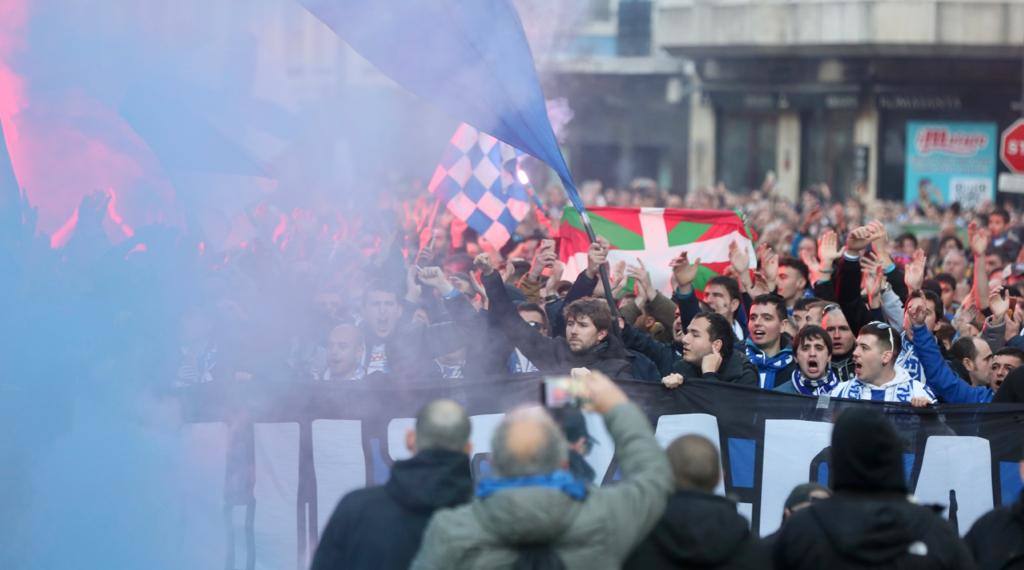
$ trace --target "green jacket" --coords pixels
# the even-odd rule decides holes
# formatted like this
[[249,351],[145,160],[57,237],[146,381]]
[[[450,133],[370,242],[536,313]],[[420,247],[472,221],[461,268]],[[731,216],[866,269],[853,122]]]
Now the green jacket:
[[519,556],[514,544],[551,543],[567,568],[584,568],[594,570],[618,568],[636,545],[646,536],[660,518],[673,485],[671,471],[665,454],[656,441],[647,418],[635,404],[627,403],[616,407],[603,417],[620,459],[623,480],[607,487],[591,489],[585,500],[577,502],[559,490],[538,487],[503,490],[484,500],[477,499],[465,506],[437,511],[427,527],[421,548],[412,565],[413,569],[490,569],[511,568]]

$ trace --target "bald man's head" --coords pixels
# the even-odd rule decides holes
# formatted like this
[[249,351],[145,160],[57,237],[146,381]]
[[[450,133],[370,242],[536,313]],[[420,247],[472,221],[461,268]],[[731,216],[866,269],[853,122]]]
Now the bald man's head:
[[687,435],[678,438],[671,443],[666,451],[670,462],[677,487],[681,489],[696,489],[708,492],[713,492],[719,483],[721,476],[718,451],[710,440],[700,435]]
[[492,442],[492,455],[495,471],[502,477],[519,477],[551,473],[565,466],[568,460],[568,445],[560,428],[543,408],[534,406],[514,410],[508,413],[495,432]]
[[461,405],[451,400],[441,399],[430,402],[417,413],[415,429],[415,446],[418,451],[433,449],[439,449],[451,451],[465,451],[469,439],[471,428],[469,419]]

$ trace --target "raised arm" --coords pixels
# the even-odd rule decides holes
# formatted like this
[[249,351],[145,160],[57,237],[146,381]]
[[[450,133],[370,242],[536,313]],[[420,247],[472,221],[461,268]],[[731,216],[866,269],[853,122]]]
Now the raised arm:
[[494,270],[486,254],[481,254],[474,262],[476,267],[480,269],[482,276],[482,282],[489,300],[490,322],[504,333],[512,344],[517,347],[538,367],[551,367],[557,363],[557,349],[559,341],[541,334],[531,327],[520,317],[506,291],[504,282]]
[[989,403],[994,395],[990,388],[970,386],[956,375],[942,356],[934,337],[925,324],[925,300],[918,298],[910,299],[906,320],[906,326],[917,356],[923,365],[927,385],[943,403]]
[[672,476],[666,455],[657,442],[647,416],[607,377],[599,373],[591,373],[586,380],[588,398],[596,411],[602,415],[615,446],[615,452],[620,462],[623,480],[614,485],[596,490],[589,500],[605,503],[602,512],[614,514],[604,522],[614,526],[613,531],[606,535],[610,549],[620,558],[610,565],[617,565],[654,526],[663,513],[667,497],[672,488]]

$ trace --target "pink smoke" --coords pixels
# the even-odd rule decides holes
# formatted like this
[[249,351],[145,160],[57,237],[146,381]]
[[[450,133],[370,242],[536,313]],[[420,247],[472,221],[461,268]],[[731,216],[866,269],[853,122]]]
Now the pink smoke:
[[15,71],[10,62],[26,56],[25,33],[32,14],[28,0],[0,0],[0,117],[14,172],[31,205],[39,210],[37,230],[52,234],[51,243],[61,243],[68,238],[68,227],[82,198],[99,189],[119,189],[111,197],[107,219],[116,227],[107,236],[115,242],[134,235],[133,226],[156,222],[175,223],[179,220],[173,188],[165,178],[152,151],[115,110],[83,91],[68,89],[45,89]]

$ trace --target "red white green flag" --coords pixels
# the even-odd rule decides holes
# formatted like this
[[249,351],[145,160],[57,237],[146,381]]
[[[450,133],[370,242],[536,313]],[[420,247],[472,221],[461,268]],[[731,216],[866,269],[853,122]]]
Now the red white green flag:
[[[613,266],[621,259],[634,266],[640,258],[651,274],[653,284],[666,294],[670,294],[671,261],[685,250],[691,262],[699,258],[702,264],[693,285],[696,290],[701,291],[708,279],[724,273],[729,266],[728,252],[731,241],[747,249],[752,269],[757,268],[752,237],[737,212],[722,210],[695,210],[652,208],[592,207],[587,210],[594,232],[610,242],[609,264]],[[590,243],[577,211],[570,207],[565,210],[559,230],[560,243],[559,256],[566,266],[563,278],[572,281],[586,266],[586,253]]]

